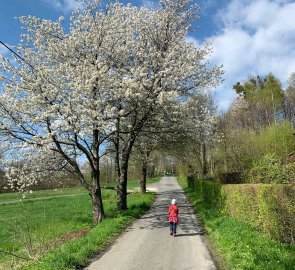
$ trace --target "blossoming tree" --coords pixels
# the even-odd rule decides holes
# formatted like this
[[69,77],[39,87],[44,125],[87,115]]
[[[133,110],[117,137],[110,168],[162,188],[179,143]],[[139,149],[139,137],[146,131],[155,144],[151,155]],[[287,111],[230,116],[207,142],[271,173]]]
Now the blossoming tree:
[[[72,15],[70,29],[65,29],[62,18],[55,22],[30,16],[20,18],[25,30],[15,54],[15,63],[11,63],[8,58],[2,57],[0,66],[2,85],[0,92],[0,133],[25,147],[40,149],[58,154],[92,196],[94,224],[100,222],[104,216],[103,204],[101,196],[99,163],[101,156],[106,154],[106,143],[112,142],[116,153],[117,190],[118,196],[117,205],[119,210],[127,209],[127,181],[128,163],[133,145],[137,137],[152,118],[161,121],[161,110],[173,102],[175,110],[186,100],[198,93],[199,89],[214,85],[219,79],[221,73],[218,67],[209,68],[205,58],[211,51],[209,44],[197,48],[184,40],[192,23],[197,17],[197,8],[186,0],[161,0],[159,9],[153,10],[115,3],[104,6],[97,0],[84,2],[84,9],[75,11]],[[79,167],[81,158],[87,161],[91,169],[92,182],[88,182]]]
[[[1,78],[3,82],[0,94],[0,125],[1,135],[21,143],[23,148],[41,148],[58,154],[73,170],[83,186],[89,190],[92,196],[94,224],[100,222],[104,216],[99,179],[99,161],[104,152],[103,146],[114,129],[113,124],[119,113],[116,109],[115,104],[125,92],[120,85],[122,75],[115,70],[113,60],[110,56],[122,50],[120,56],[122,60],[126,58],[125,47],[130,46],[123,37],[130,37],[136,9],[116,3],[108,6],[106,10],[99,9],[99,1],[86,1],[85,9],[75,11],[71,19],[71,26],[68,32],[64,29],[61,18],[55,22],[44,20],[30,16],[20,18],[25,31],[15,54],[15,63],[10,63],[9,58],[1,57]],[[92,182],[87,181],[81,170],[79,160],[86,159],[91,168]],[[38,166],[45,166],[41,162]]]
[[138,20],[133,29],[133,45],[130,49],[128,61],[120,62],[120,69],[124,74],[121,86],[125,91],[125,97],[117,102],[117,110],[124,113],[124,117],[118,118],[115,127],[116,132],[112,138],[117,153],[116,158],[117,185],[118,197],[117,205],[119,210],[127,209],[127,194],[126,190],[129,158],[134,143],[144,128],[149,123],[151,118],[161,118],[163,109],[169,104],[174,103],[173,110],[177,111],[179,106],[183,107],[185,101],[198,94],[201,89],[214,86],[220,79],[221,71],[219,67],[208,67],[206,58],[211,52],[210,44],[206,43],[198,48],[185,40],[194,20],[198,17],[198,10],[195,5],[191,5],[189,0],[161,0],[159,9],[154,10],[140,9]]

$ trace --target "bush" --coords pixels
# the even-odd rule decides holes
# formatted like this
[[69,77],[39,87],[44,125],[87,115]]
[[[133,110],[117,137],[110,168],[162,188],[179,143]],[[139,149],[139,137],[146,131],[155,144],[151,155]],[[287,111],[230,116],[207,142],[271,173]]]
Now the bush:
[[206,203],[214,205],[218,207],[221,207],[223,200],[222,191],[221,193],[222,184],[221,184],[217,182],[198,180],[196,180],[195,183],[195,192],[197,193],[198,197],[202,198]]
[[283,172],[284,172],[282,177],[284,177],[283,181],[287,183],[294,184],[295,184],[295,163],[288,163],[290,164],[283,165]]
[[10,191],[12,191],[8,189],[7,186],[8,186],[7,183],[7,179],[5,178],[5,174],[4,172],[0,170],[0,193],[5,193]]
[[266,155],[257,162],[254,163],[253,168],[249,171],[248,176],[248,181],[251,183],[275,183],[279,184],[294,183],[295,175],[295,163],[285,164],[287,165],[281,164],[280,159],[273,155]]
[[188,188],[193,189],[194,189],[195,185],[194,187],[195,179],[195,177],[193,176],[188,176],[187,179],[187,184]]
[[[209,204],[205,204],[203,200],[194,192],[188,192],[188,198],[193,203],[206,231],[209,235],[209,240],[208,242],[210,250],[213,254],[217,263],[218,269],[237,270],[237,269],[274,270],[284,270],[295,269],[295,245],[285,244],[275,240],[264,234],[259,232],[252,226],[245,222],[221,213],[216,207]],[[184,187],[186,182],[179,177],[179,183]],[[241,185],[231,185],[233,189]],[[254,189],[258,185],[251,185]],[[221,190],[224,191],[224,185]],[[267,185],[259,185],[265,187]]]
[[295,190],[294,186],[288,185],[272,185],[247,184],[243,185],[226,185],[222,187],[226,198],[223,211],[233,217],[246,222],[275,239],[289,243],[295,243],[295,198],[294,196]]
[[194,190],[197,197],[202,199],[205,203],[216,207],[220,212],[247,223],[273,238],[282,242],[291,243],[295,243],[295,188],[293,185],[271,184],[252,184],[224,185],[215,182],[196,180]]
[[205,201],[217,206],[220,207],[220,206],[222,202],[221,190],[222,186],[220,183],[211,182],[207,181],[203,181],[203,197]]

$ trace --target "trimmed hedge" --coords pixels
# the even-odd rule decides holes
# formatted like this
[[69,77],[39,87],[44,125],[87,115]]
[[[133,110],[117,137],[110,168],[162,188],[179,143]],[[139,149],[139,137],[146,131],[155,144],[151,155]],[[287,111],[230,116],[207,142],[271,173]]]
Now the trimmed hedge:
[[195,183],[195,191],[206,203],[215,205],[219,210],[221,212],[239,220],[241,220],[249,224],[275,239],[287,243],[295,243],[295,187],[291,185],[267,184],[251,184],[225,185],[215,182],[197,180]]
[[208,181],[199,180],[195,181],[195,191],[199,197],[203,199],[206,202],[214,205],[221,209],[223,204],[224,198],[222,190],[222,184],[221,184],[217,182]]

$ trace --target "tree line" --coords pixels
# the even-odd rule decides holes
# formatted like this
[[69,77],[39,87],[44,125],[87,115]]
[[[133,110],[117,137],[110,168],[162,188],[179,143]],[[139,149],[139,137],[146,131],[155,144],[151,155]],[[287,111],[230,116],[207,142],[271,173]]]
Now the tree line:
[[295,102],[295,74],[291,73],[287,87],[283,90],[280,80],[272,74],[265,76],[251,76],[243,83],[238,82],[232,86],[237,95],[233,102],[225,113],[217,114],[216,126],[211,126],[211,134],[202,138],[200,133],[195,134],[196,142],[191,147],[191,137],[188,138],[184,148],[180,147],[178,155],[188,160],[181,164],[188,166],[192,166],[191,162],[195,163],[191,172],[184,168],[186,174],[202,177],[212,178],[231,183],[240,183],[244,182],[259,183],[294,183],[295,176],[294,172],[295,150],[294,118]]

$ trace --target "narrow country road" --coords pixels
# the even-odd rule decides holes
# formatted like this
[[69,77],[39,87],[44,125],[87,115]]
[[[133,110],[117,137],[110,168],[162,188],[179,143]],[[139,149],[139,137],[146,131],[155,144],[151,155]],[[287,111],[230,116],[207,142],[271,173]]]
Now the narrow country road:
[[[159,183],[152,186],[158,188],[158,195],[155,203],[148,213],[135,222],[123,235],[118,238],[116,242],[109,251],[88,266],[85,270],[167,270],[211,270],[216,269],[208,250],[204,242],[201,230],[191,208],[188,204],[184,193],[174,177],[163,177]],[[176,237],[170,236],[167,210],[172,198],[176,198],[179,208],[179,223]]]

